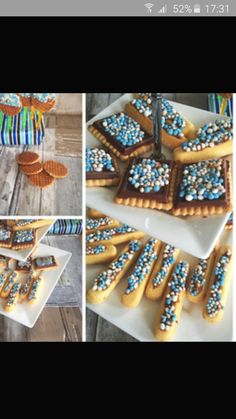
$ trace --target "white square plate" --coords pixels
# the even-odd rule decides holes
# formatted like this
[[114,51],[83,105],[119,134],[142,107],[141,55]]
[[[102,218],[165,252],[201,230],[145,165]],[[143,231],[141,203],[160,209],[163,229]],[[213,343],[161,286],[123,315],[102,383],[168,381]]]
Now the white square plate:
[[[111,217],[116,218],[120,221],[136,228],[167,243],[169,243],[199,258],[207,258],[213,249],[223,229],[229,214],[211,216],[207,218],[195,217],[180,218],[157,210],[137,208],[121,205],[114,204],[115,188],[99,187],[95,188],[87,188],[87,206],[98,210]],[[192,121],[197,128],[208,122],[211,122],[218,118],[226,119],[225,117],[206,111],[173,102],[169,102],[188,119]],[[125,105],[133,98],[132,94],[126,94],[115,102],[86,124],[89,125],[96,120],[124,110]],[[92,147],[97,146],[103,146],[87,129],[86,134],[87,145]],[[165,154],[167,158],[171,158],[172,154],[170,150],[163,148]],[[124,171],[124,164],[120,163],[121,171]]]
[[37,241],[34,247],[26,249],[20,250],[15,250],[3,248],[0,247],[0,255],[15,259],[21,261],[25,261],[33,252],[36,246],[40,243],[56,220],[52,219],[51,223],[43,227],[37,229],[37,233],[36,239]]
[[[106,302],[98,305],[92,305],[87,303],[87,307],[97,314],[140,341],[157,342],[153,335],[153,327],[159,306],[159,302],[154,302],[144,297],[138,307],[134,309],[129,309],[122,305],[121,301],[121,297],[127,285],[126,276],[114,290]],[[180,322],[174,341],[179,342],[183,341],[187,342],[194,341],[231,341],[233,337],[233,297],[232,293],[233,285],[231,280],[231,285],[222,321],[218,324],[211,324],[202,318],[201,305],[191,303],[186,298],[184,304]],[[86,274],[87,282],[87,289],[90,288],[96,275],[106,268],[106,265],[88,265]],[[227,231],[222,234],[220,242],[232,244],[232,233]],[[187,253],[181,252],[178,260],[183,259],[196,264],[196,259]]]
[[56,285],[58,281],[70,259],[72,255],[71,253],[49,246],[42,244],[40,244],[35,252],[34,257],[54,256],[57,260],[58,266],[57,268],[43,272],[43,283],[39,298],[37,302],[31,305],[25,302],[21,304],[19,303],[13,311],[9,313],[3,310],[3,301],[0,297],[0,314],[1,314],[26,326],[32,328],[35,324],[39,316],[44,308]]

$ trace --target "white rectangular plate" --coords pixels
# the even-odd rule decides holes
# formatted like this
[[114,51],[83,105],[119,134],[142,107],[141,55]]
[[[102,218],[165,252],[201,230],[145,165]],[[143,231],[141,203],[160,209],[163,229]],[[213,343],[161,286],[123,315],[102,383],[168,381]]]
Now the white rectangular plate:
[[35,252],[34,257],[54,256],[57,260],[58,266],[57,268],[43,272],[43,283],[39,298],[37,302],[31,305],[25,302],[21,304],[19,303],[13,311],[9,313],[3,310],[3,306],[4,300],[0,298],[0,314],[1,314],[26,326],[32,328],[35,324],[39,316],[44,308],[56,285],[58,281],[70,259],[72,254],[68,252],[49,246],[42,244],[40,244]]
[[37,241],[34,247],[26,249],[19,250],[15,250],[3,248],[0,247],[0,255],[2,255],[11,258],[21,261],[25,261],[33,252],[37,245],[40,243],[47,233],[52,225],[54,224],[55,220],[56,219],[52,219],[52,222],[44,227],[37,229],[37,234],[36,239]]
[[[121,205],[114,204],[115,188],[99,187],[95,188],[87,188],[87,206],[98,210],[108,215],[149,234],[167,243],[169,243],[199,258],[207,258],[213,249],[215,244],[224,228],[225,223],[229,214],[211,216],[207,218],[195,217],[177,217],[157,210],[137,208]],[[206,111],[173,102],[169,102],[188,119],[192,121],[195,125],[197,129],[204,124],[220,118],[225,119],[225,117]],[[115,102],[86,124],[89,125],[96,120],[124,110],[125,105],[133,98],[132,94],[126,94]],[[88,146],[101,146],[101,144],[87,129],[86,134],[86,141]],[[170,150],[164,148],[164,152],[167,158],[171,158],[172,154]],[[124,164],[120,164],[121,172],[124,171]]]
[[[127,285],[127,281],[124,277],[119,285],[114,290],[107,301],[99,305],[92,305],[87,303],[87,307],[108,321],[135,338],[140,341],[157,342],[153,336],[153,328],[160,302],[154,302],[144,297],[138,307],[134,309],[127,308],[121,304],[121,297]],[[233,286],[232,280],[222,321],[218,324],[211,324],[202,318],[201,305],[191,303],[186,298],[184,304],[180,322],[174,341],[178,342],[185,341],[231,341],[233,336],[233,302],[232,293]],[[87,267],[87,289],[91,287],[94,279],[98,273],[102,272],[106,265],[91,265]],[[232,236],[231,232],[223,232],[221,239],[221,243],[232,244]],[[196,264],[196,259],[187,253],[181,252],[178,260],[183,259]]]

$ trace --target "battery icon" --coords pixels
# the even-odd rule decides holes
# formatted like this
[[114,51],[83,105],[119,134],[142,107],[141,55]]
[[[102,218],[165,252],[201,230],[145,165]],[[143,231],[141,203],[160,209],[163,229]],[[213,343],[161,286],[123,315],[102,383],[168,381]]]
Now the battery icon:
[[200,5],[201,4],[195,4],[194,7],[194,13],[200,13],[201,12]]

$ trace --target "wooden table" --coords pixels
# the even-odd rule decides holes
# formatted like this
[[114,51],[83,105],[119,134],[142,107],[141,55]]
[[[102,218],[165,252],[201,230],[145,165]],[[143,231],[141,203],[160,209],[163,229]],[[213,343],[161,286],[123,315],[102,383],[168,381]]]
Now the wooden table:
[[[46,244],[70,251],[72,253],[72,257],[63,274],[49,301],[49,305],[57,306],[59,305],[63,307],[45,307],[34,328],[30,329],[15,322],[1,315],[0,316],[0,342],[80,342],[82,338],[82,262],[81,241],[79,236],[48,236],[42,241]],[[61,294],[62,291],[64,294],[64,300]],[[72,292],[76,293],[73,298]]]
[[[136,342],[135,339],[122,331],[87,308],[86,315],[86,333],[88,342]],[[89,120],[120,97],[123,93],[95,93],[87,95],[87,120]],[[186,104],[187,105],[203,109],[208,109],[207,94],[203,93],[201,94],[169,93],[164,95],[167,99]]]
[[41,161],[45,161],[51,159],[60,161],[68,167],[69,171],[69,177],[56,181],[53,185],[46,189],[42,189],[32,186],[26,176],[21,173],[15,159],[17,154],[28,149],[28,146],[12,147],[0,146],[0,215],[4,216],[11,215],[36,216],[78,216],[82,214],[82,119],[80,115],[67,116],[65,115],[53,115],[47,117],[46,125],[47,123],[46,135],[41,146],[34,147],[30,147],[30,151],[35,151],[40,154]]

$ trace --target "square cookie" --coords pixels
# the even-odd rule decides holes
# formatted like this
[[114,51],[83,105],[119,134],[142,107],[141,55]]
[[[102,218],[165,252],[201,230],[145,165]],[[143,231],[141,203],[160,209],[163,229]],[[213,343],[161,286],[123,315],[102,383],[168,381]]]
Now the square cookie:
[[14,232],[13,240],[12,245],[12,249],[14,250],[18,250],[23,249],[30,248],[34,246],[36,242],[36,231],[32,229],[28,229],[26,230],[22,230]]
[[223,158],[218,160],[210,160],[182,166],[179,169],[174,200],[173,214],[177,216],[197,215],[204,216],[226,213],[232,211],[232,197],[231,174],[231,163]]
[[33,260],[34,269],[37,271],[52,269],[56,268],[58,266],[56,260],[54,256],[49,256],[45,257],[39,257]]
[[0,247],[5,248],[11,248],[12,244],[13,233],[12,232],[9,228],[5,227],[1,227],[0,230]]
[[166,160],[167,161],[161,161],[151,158],[138,158],[132,160],[129,164],[123,179],[120,185],[115,198],[115,203],[126,205],[164,210],[171,210],[173,205],[174,187],[176,174],[176,167],[174,162]]
[[15,270],[18,272],[30,272],[30,271],[32,267],[32,258],[30,257],[25,261],[18,261],[16,262],[16,266]]
[[86,150],[86,187],[109,186],[117,185],[120,180],[120,175],[119,168],[117,162],[114,157],[112,157],[109,153],[102,149],[97,148],[93,148],[87,147]]
[[114,114],[101,120],[96,121],[89,127],[89,131],[101,142],[112,151],[112,153],[122,160],[125,161],[144,154],[153,150],[154,138],[141,128],[140,124],[130,117],[128,114],[121,112],[122,113]]

